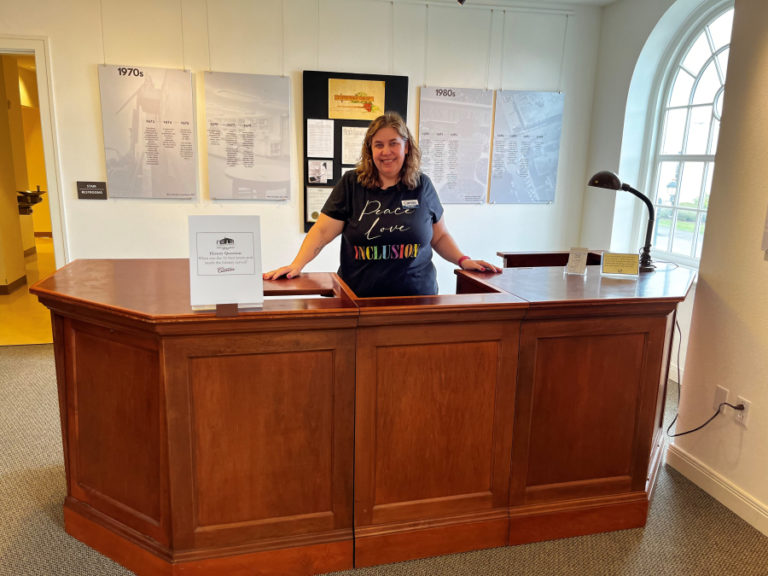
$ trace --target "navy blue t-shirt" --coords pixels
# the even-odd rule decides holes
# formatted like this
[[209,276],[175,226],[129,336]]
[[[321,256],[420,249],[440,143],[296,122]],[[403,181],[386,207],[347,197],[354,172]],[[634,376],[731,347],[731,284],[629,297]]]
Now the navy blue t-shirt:
[[344,221],[341,244],[339,275],[359,297],[421,295],[437,294],[436,270],[432,262],[432,226],[442,218],[443,209],[430,178],[422,174],[418,186],[412,191],[400,183],[384,190],[364,188],[358,181],[356,171],[349,170],[334,188],[322,209],[323,213],[332,218]]

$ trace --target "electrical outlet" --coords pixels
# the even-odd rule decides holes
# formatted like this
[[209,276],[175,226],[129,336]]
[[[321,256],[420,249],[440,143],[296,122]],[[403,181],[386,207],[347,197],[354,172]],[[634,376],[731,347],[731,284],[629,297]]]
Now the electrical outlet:
[[721,404],[728,401],[729,390],[719,385],[716,387],[714,399],[713,408],[722,412]]
[[750,414],[751,402],[739,396],[737,400],[737,404],[744,404],[744,410],[735,410],[734,416],[737,422],[744,427],[747,428]]

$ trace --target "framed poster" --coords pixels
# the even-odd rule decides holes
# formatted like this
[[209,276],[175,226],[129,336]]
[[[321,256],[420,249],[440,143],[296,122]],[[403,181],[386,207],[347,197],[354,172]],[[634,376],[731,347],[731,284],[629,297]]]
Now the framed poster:
[[332,188],[346,171],[353,168],[358,161],[365,133],[371,121],[386,111],[398,112],[407,122],[408,77],[404,76],[374,75],[316,71],[303,71],[304,183],[304,232],[308,231],[316,220],[320,210]]
[[290,194],[290,151],[289,116],[290,86],[288,77],[263,75],[214,72],[204,72],[209,185],[210,197],[219,200],[287,200]]
[[564,94],[555,92],[516,91],[497,91],[491,168],[490,203],[553,203],[555,195],[563,119]]
[[107,180],[111,197],[192,199],[197,195],[197,177],[192,75],[190,71],[147,67],[100,65],[98,69],[101,101]]
[[484,203],[487,195],[491,135],[493,116],[493,92],[489,90],[465,88],[425,87],[420,90],[419,143],[422,154],[422,170],[433,181],[442,203]]

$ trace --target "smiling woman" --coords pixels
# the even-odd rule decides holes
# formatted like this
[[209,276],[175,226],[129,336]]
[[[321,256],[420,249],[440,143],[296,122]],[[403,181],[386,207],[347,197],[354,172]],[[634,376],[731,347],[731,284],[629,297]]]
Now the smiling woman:
[[375,134],[372,142],[373,160],[378,172],[380,187],[385,188],[393,186],[399,181],[400,173],[407,153],[409,149],[408,141],[403,139],[392,127],[384,127]]
[[360,161],[354,171],[348,171],[334,188],[324,206],[321,215],[306,237],[295,259],[291,264],[266,273],[264,279],[293,278],[335,237],[342,235],[339,275],[359,297],[427,295],[437,294],[436,270],[432,261],[432,251],[463,269],[496,272],[501,270],[484,260],[474,260],[463,254],[446,228],[443,217],[443,208],[431,180],[420,171],[420,151],[402,117],[390,111],[371,122],[364,139]]

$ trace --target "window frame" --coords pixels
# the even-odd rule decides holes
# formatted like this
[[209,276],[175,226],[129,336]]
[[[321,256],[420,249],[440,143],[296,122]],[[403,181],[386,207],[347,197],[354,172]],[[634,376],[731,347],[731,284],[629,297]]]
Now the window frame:
[[[648,196],[653,204],[656,214],[653,233],[652,252],[654,260],[670,262],[697,269],[701,258],[696,256],[696,244],[702,242],[707,230],[701,231],[702,223],[706,224],[708,206],[703,204],[708,179],[710,188],[715,165],[717,146],[712,149],[712,154],[692,154],[688,153],[672,154],[662,152],[667,109],[686,109],[686,125],[683,137],[683,152],[689,133],[688,114],[695,107],[693,103],[698,76],[694,76],[687,104],[675,106],[669,105],[677,74],[690,50],[703,32],[709,34],[707,27],[729,11],[734,10],[734,0],[718,0],[703,7],[685,22],[679,35],[680,40],[668,49],[657,75],[659,89],[653,106],[651,144],[646,149],[646,160],[645,189],[651,192]],[[676,198],[672,206],[659,203],[657,196],[659,181],[662,174],[661,166],[664,161],[680,163],[681,168],[685,163],[704,162],[698,206],[694,208],[682,208],[683,212],[696,211],[696,221],[693,240],[693,256],[687,256],[670,251],[674,246],[669,244],[662,250],[656,245],[657,229],[662,211],[671,209],[673,213],[669,231],[670,243],[674,240],[675,225],[681,208]],[[715,49],[696,72],[703,72],[712,60],[719,68],[718,55],[730,48],[732,37],[727,44]],[[714,131],[711,124],[706,144],[709,150]],[[713,108],[718,98],[723,98],[724,83],[713,100]],[[675,196],[679,196],[680,186],[678,181]],[[717,135],[719,143],[719,125]]]

